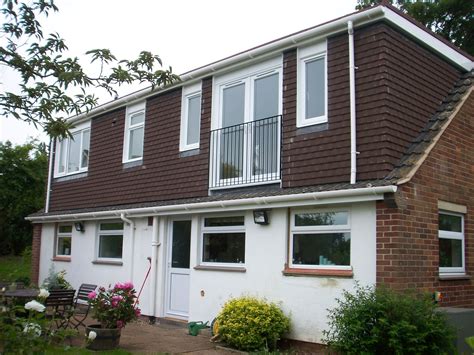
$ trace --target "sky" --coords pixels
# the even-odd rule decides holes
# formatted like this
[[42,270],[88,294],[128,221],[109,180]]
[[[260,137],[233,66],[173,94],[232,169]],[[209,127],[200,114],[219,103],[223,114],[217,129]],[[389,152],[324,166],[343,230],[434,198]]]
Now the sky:
[[[97,73],[97,68],[89,65],[88,57],[84,55],[86,51],[99,48],[108,48],[120,59],[134,59],[143,49],[159,55],[163,61],[165,67],[172,66],[173,72],[180,74],[272,40],[353,12],[356,4],[356,0],[334,0],[330,1],[312,0],[135,0],[75,0],[55,0],[60,12],[51,13],[49,17],[40,19],[45,34],[55,32],[59,33],[69,47],[68,55],[79,57],[83,65],[93,73]],[[47,142],[47,137],[33,126],[11,118],[0,117],[0,143],[9,140],[15,144],[23,144],[30,136]],[[7,69],[0,67],[0,91],[17,91],[17,77]],[[120,96],[138,90],[137,85],[119,89]],[[102,92],[94,92],[100,99],[100,104],[109,101],[113,98]]]

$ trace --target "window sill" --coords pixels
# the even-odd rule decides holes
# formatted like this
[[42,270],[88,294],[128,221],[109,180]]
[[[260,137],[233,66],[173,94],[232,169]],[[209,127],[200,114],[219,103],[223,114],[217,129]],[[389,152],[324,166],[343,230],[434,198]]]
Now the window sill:
[[52,258],[52,261],[67,262],[71,262],[71,258],[69,257],[61,256],[57,256]]
[[247,268],[243,267],[225,266],[219,266],[203,265],[199,265],[194,267],[194,270],[216,271],[236,272],[245,273]]
[[282,272],[283,276],[297,276],[330,277],[338,277],[353,278],[353,270],[323,269],[313,269],[291,268],[286,267]]
[[456,275],[453,274],[449,275],[445,275],[441,274],[439,275],[439,279],[440,281],[459,280],[470,280],[471,278],[471,276],[466,274],[462,274]]
[[94,260],[93,259],[92,264],[101,265],[105,265],[122,266],[124,262],[120,261],[102,260]]

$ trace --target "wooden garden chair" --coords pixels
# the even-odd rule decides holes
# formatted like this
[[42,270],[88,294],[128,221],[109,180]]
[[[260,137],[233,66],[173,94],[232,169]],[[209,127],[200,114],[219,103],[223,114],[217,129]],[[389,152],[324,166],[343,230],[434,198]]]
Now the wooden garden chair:
[[50,294],[45,301],[46,311],[46,315],[51,318],[58,329],[62,328],[64,329],[68,327],[73,310],[75,290],[57,289],[49,290]]
[[91,292],[96,290],[97,285],[91,284],[82,284],[79,289],[77,295],[75,299],[74,304],[73,314],[70,320],[70,323],[75,330],[80,326],[85,326],[84,322],[88,315],[90,310],[90,305],[88,301],[89,300],[88,296]]

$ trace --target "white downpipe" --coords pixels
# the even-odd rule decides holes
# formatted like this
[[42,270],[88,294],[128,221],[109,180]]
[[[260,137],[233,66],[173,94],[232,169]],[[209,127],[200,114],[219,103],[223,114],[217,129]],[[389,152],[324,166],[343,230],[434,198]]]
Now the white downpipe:
[[48,174],[47,189],[46,194],[45,209],[45,213],[49,213],[50,195],[52,181],[53,167],[53,147],[55,144],[56,140],[51,138],[50,140],[49,149],[49,163]]
[[347,24],[348,28],[348,32],[349,52],[349,68],[350,90],[350,139],[351,141],[350,146],[351,160],[350,183],[352,184],[356,184],[357,162],[356,139],[356,106],[355,83],[355,74],[354,45],[354,30],[352,21],[348,21]]
[[121,220],[125,222],[130,225],[131,233],[131,237],[130,266],[130,280],[133,284],[134,268],[134,259],[135,239],[135,222],[125,217],[125,213],[121,213],[120,216]]
[[158,249],[161,244],[159,241],[159,225],[158,227],[159,217],[154,215],[153,219],[152,236],[152,241],[151,245],[152,249],[151,264],[151,276],[150,274],[151,279],[150,300],[150,306],[149,315],[155,317],[156,308],[157,282],[157,269]]

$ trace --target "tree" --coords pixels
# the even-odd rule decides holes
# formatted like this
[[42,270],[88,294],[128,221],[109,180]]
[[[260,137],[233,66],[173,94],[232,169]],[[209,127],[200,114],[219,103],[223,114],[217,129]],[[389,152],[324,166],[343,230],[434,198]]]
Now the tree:
[[149,83],[152,89],[157,86],[167,85],[180,79],[172,73],[172,69],[155,69],[163,66],[159,56],[143,50],[135,60],[119,60],[107,49],[96,49],[88,51],[86,55],[99,67],[97,75],[87,74],[77,58],[64,56],[68,48],[64,40],[56,32],[45,36],[39,20],[40,16],[48,16],[50,12],[57,12],[58,9],[53,0],[34,0],[30,3],[24,3],[17,0],[4,0],[0,12],[6,18],[1,28],[0,64],[8,67],[19,74],[21,78],[20,93],[5,92],[0,94],[1,115],[14,117],[41,127],[52,137],[64,138],[70,136],[69,131],[71,124],[66,121],[67,117],[89,111],[98,104],[97,97],[89,92],[101,88],[115,97],[117,86],[134,82]]
[[[390,3],[417,20],[425,26],[447,39],[471,55],[474,55],[474,1],[458,0],[437,0],[427,1],[393,0],[389,0]],[[380,0],[357,0],[357,10],[380,4]]]
[[27,245],[31,244],[32,224],[23,218],[43,207],[47,173],[47,156],[45,144],[33,140],[23,145],[13,146],[9,141],[0,144],[0,254],[7,254],[12,253],[19,254]]

